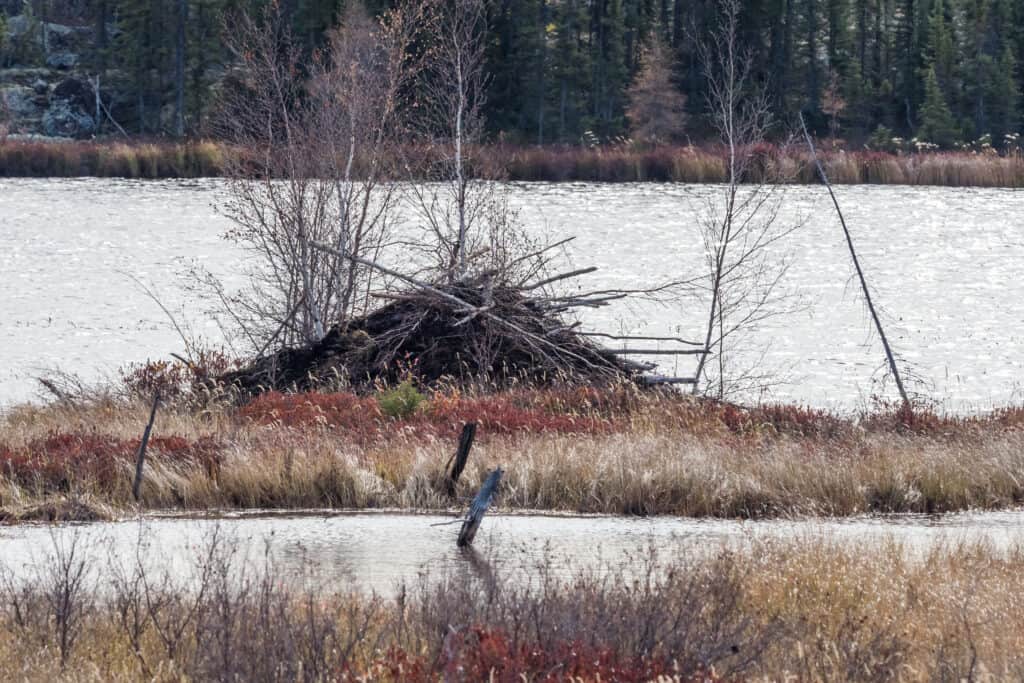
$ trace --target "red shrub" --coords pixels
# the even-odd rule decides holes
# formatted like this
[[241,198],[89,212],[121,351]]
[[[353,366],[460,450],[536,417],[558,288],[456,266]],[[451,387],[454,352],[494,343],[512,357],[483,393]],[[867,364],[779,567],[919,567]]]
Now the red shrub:
[[263,425],[278,424],[293,427],[320,425],[345,430],[358,439],[374,438],[379,435],[381,422],[385,419],[375,399],[360,397],[350,393],[321,393],[317,392],[290,394],[268,392],[261,395],[240,410],[241,417]]
[[436,394],[425,409],[405,418],[391,419],[383,415],[375,398],[360,397],[350,393],[312,393],[286,394],[269,391],[241,409],[240,416],[260,424],[279,424],[292,427],[322,426],[343,430],[358,443],[385,437],[391,434],[411,432],[418,435],[455,438],[465,422],[476,421],[481,429],[481,436],[518,433],[588,433],[609,431],[608,421],[588,416],[553,413],[539,406],[521,405],[528,399],[513,394],[476,397],[465,397],[458,394]]
[[420,419],[426,421],[421,427],[432,431],[440,436],[455,436],[465,422],[477,422],[484,435],[523,433],[600,433],[609,431],[611,425],[606,421],[593,417],[554,413],[535,407],[526,407],[516,404],[513,397],[499,395],[467,398],[456,396],[438,396],[433,399],[428,410]]
[[[87,480],[109,491],[123,474],[124,464],[134,462],[141,439],[125,440],[101,433],[53,433],[45,437],[33,440],[24,447],[16,449],[0,445],[0,468],[5,476],[24,486],[40,486],[46,490],[68,490],[73,482]],[[215,440],[208,438],[193,442],[179,436],[150,438],[148,452],[177,460],[207,464],[219,459],[219,445]]]

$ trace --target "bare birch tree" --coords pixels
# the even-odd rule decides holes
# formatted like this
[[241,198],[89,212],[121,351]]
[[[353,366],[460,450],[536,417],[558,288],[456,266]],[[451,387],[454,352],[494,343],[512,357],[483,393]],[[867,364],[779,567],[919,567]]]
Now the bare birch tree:
[[[410,2],[372,21],[358,4],[350,5],[343,25],[331,33],[326,49],[308,57],[294,43],[276,3],[261,18],[239,17],[228,41],[236,60],[237,76],[219,117],[219,132],[236,146],[229,164],[229,197],[223,209],[236,225],[228,236],[253,253],[246,289],[230,294],[216,282],[212,282],[230,315],[258,352],[274,344],[314,343],[325,336],[333,324],[342,324],[366,307],[377,275],[348,256],[377,257],[387,244],[395,209],[396,146],[403,133],[402,102],[419,68],[410,48],[424,26],[423,5]],[[313,243],[334,245],[336,252],[313,249]]]
[[496,196],[497,189],[477,177],[478,169],[474,153],[483,129],[481,110],[485,97],[484,56],[487,22],[485,0],[451,0],[433,5],[436,15],[434,38],[431,44],[429,67],[424,71],[421,86],[423,108],[419,125],[426,142],[431,167],[425,171],[433,183],[413,186],[413,205],[429,233],[425,244],[433,266],[453,282],[468,275],[474,256],[488,251],[486,243],[491,235],[489,228],[495,219],[509,218],[503,207],[503,196]]
[[710,119],[724,146],[727,181],[722,191],[708,198],[699,224],[706,259],[707,273],[704,290],[708,304],[707,323],[704,331],[705,351],[699,358],[693,390],[720,398],[762,383],[767,379],[759,367],[736,368],[733,358],[742,337],[751,333],[764,321],[787,310],[792,297],[780,287],[788,265],[784,256],[778,253],[778,242],[798,226],[784,224],[779,218],[783,177],[782,167],[756,149],[765,140],[772,123],[767,92],[752,80],[751,59],[741,46],[738,39],[739,0],[719,0],[719,26],[711,32],[710,41],[698,45],[707,78]]

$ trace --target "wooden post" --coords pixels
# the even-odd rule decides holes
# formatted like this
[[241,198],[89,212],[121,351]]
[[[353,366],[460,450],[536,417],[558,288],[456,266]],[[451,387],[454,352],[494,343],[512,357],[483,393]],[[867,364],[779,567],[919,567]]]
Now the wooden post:
[[132,494],[136,502],[140,502],[141,486],[143,478],[144,464],[146,450],[154,422],[156,413],[160,398],[159,391],[155,395],[147,426],[144,431],[137,456],[135,475],[132,490]]
[[461,433],[457,450],[445,483],[445,491],[449,498],[454,498],[457,483],[466,465],[470,451],[474,442],[477,426],[477,422],[469,422],[464,425]]
[[457,547],[465,547],[471,544],[501,480],[503,471],[500,467],[491,472],[476,496],[462,525],[457,541]]

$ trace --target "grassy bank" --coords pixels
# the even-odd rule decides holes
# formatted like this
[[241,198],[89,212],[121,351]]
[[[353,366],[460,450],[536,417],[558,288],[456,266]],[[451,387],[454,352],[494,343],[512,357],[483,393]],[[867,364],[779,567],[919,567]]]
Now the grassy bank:
[[[444,509],[452,505],[436,487],[465,421],[478,421],[480,433],[458,492],[461,500],[471,495],[490,469],[500,464],[507,471],[500,503],[504,508],[565,510],[574,512],[759,518],[793,514],[842,515],[876,512],[932,512],[1013,507],[1024,502],[1024,410],[1016,409],[970,419],[942,418],[926,413],[883,412],[853,420],[788,405],[747,410],[676,395],[649,395],[623,390],[526,390],[476,396],[454,393],[432,394],[410,401],[395,392],[363,397],[347,394],[268,394],[242,408],[167,408],[158,413],[142,492],[145,508],[287,508],[312,507]],[[0,504],[11,521],[42,505],[45,518],[58,500],[95,504],[119,511],[133,507],[130,489],[135,454],[148,411],[144,404],[112,399],[16,408],[0,419]]]
[[[478,156],[484,161],[484,174],[519,181],[675,182],[718,183],[726,180],[725,157],[721,151],[703,147],[667,147],[645,149],[628,146],[598,147],[515,147],[500,145],[486,148]],[[197,142],[180,144],[164,142],[46,142],[0,141],[0,177],[85,177],[170,178],[219,176],[223,168],[224,150],[215,142]],[[1024,187],[1024,157],[966,152],[892,153],[865,151],[822,151],[822,160],[832,183],[844,184],[927,185],[977,187]],[[756,179],[766,167],[779,164],[794,183],[817,183],[817,178],[809,158],[802,149],[782,151],[767,144],[749,152],[756,158],[749,180]]]
[[224,151],[216,142],[198,142],[181,144],[158,142],[86,142],[0,141],[0,177],[108,177],[138,179],[184,178],[211,177],[221,175]]
[[0,586],[0,667],[20,681],[248,680],[327,681],[718,681],[763,680],[850,681],[1018,680],[1024,673],[1024,551],[997,553],[982,546],[940,547],[917,559],[891,543],[859,547],[817,538],[719,551],[699,560],[664,547],[628,569],[616,565],[560,578],[553,564],[525,567],[494,565],[473,552],[447,574],[435,570],[390,598],[291,587],[271,569],[242,571],[228,543],[200,550],[191,578],[129,567],[121,572],[86,564],[67,540],[26,587]]

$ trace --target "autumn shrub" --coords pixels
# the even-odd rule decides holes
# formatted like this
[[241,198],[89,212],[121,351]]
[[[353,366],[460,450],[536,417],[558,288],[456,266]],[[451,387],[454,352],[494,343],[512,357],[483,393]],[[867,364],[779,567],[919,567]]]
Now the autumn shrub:
[[239,410],[239,418],[263,425],[279,425],[291,427],[322,426],[342,429],[356,440],[377,437],[383,414],[377,400],[371,397],[361,397],[348,392],[326,393],[313,392],[297,394],[289,394],[278,392],[265,392]]
[[[22,446],[0,445],[0,473],[13,483],[43,493],[68,491],[78,488],[106,493],[111,493],[126,480],[127,466],[134,462],[141,438],[134,440],[124,439],[98,433],[82,432],[54,432],[44,437],[35,439]],[[174,435],[151,437],[147,451],[168,461],[210,467],[219,457],[220,443],[211,438],[193,441]]]
[[216,389],[214,380],[228,371],[240,367],[239,361],[228,356],[223,350],[205,347],[195,348],[191,360],[176,357],[169,360],[148,360],[144,362],[130,364],[120,370],[121,382],[129,397],[149,400],[158,393],[164,402],[190,398],[204,398]]

